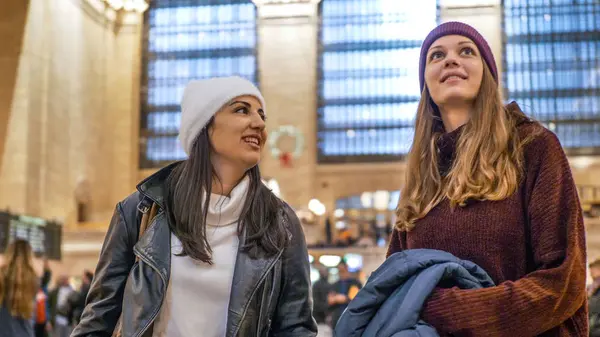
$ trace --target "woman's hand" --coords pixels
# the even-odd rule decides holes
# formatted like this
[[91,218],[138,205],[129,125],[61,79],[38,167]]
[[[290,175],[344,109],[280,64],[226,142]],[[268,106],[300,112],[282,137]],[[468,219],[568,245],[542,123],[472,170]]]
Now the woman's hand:
[[349,302],[348,298],[346,295],[337,293],[330,293],[328,296],[328,301],[329,305],[344,304],[348,302]]

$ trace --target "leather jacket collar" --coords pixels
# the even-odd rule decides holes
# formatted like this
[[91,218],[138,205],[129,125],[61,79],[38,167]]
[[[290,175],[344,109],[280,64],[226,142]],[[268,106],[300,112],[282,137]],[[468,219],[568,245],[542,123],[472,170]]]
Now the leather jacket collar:
[[166,180],[174,168],[182,162],[180,161],[171,164],[159,170],[145,179],[140,182],[136,187],[139,192],[150,199],[158,204],[160,208],[164,209],[164,203],[165,189],[164,184]]

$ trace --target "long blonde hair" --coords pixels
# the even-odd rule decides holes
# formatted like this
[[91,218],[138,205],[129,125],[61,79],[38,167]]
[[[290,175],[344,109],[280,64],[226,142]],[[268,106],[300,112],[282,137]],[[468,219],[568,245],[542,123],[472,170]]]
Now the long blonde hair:
[[437,153],[437,142],[442,133],[436,130],[435,123],[442,123],[425,86],[418,106],[413,143],[407,158],[405,182],[396,212],[397,216],[396,227],[400,230],[408,231],[414,228],[416,220],[421,219],[445,198],[449,199],[451,207],[464,206],[468,199],[483,200],[503,200],[516,191],[522,171],[523,144],[527,141],[519,139],[517,129],[518,120],[527,117],[520,111],[509,111],[504,107],[496,82],[484,61],[484,71],[480,90],[474,102],[474,113],[462,129],[456,145],[456,154],[449,172],[444,176],[439,172]]
[[5,264],[0,269],[0,305],[4,305],[6,309],[10,312],[12,316],[28,319],[32,316],[34,299],[39,286],[39,280],[37,275],[34,270],[32,263],[32,248],[26,240],[17,239],[9,245],[5,255]]

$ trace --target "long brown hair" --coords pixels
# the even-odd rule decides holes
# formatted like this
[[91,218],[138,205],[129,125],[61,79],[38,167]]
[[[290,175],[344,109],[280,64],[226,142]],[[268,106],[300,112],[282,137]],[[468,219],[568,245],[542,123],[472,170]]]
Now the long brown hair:
[[422,218],[446,197],[452,207],[464,206],[467,200],[502,200],[514,193],[518,186],[523,167],[523,145],[531,138],[519,139],[517,128],[518,121],[527,118],[520,110],[510,111],[504,107],[497,84],[484,61],[484,70],[480,90],[474,102],[474,113],[462,129],[456,145],[456,154],[449,172],[443,177],[439,170],[437,154],[437,142],[442,133],[436,126],[441,120],[426,86],[422,93],[417,112],[413,143],[407,158],[405,182],[396,212],[397,216],[396,227],[400,230],[411,230],[415,225],[416,220]]
[[[206,235],[206,222],[210,198],[203,198],[203,195],[210,195],[212,191],[212,180],[217,176],[210,160],[211,151],[213,147],[211,143],[208,130],[214,122],[212,118],[193,143],[188,159],[177,165],[168,177],[166,185],[167,189],[166,206],[170,229],[182,243],[183,252],[179,255],[188,256],[196,260],[212,264],[212,251]],[[277,220],[278,211],[282,206],[281,201],[269,190],[263,186],[259,166],[257,165],[245,172],[249,177],[249,186],[238,224],[238,231],[246,234],[241,248],[254,258],[262,254],[269,256],[274,255],[288,243],[287,231],[283,224]]]
[[9,245],[5,255],[5,264],[0,269],[0,304],[4,306],[10,312],[12,316],[28,319],[33,315],[33,304],[36,293],[39,288],[39,280],[37,275],[34,270],[32,263],[32,248],[26,240],[17,239]]

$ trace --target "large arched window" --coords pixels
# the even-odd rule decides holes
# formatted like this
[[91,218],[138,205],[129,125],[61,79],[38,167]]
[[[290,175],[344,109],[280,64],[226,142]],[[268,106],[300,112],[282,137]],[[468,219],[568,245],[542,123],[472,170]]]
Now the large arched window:
[[410,1],[392,0],[359,1],[355,0],[323,0],[320,6],[320,18],[318,78],[318,161],[323,163],[360,162],[398,160],[408,152],[413,136],[413,122],[420,96],[418,76],[418,67],[420,47],[425,36],[437,25],[438,9],[436,0],[421,0],[416,4]]
[[256,83],[258,79],[256,51],[256,7],[250,0],[152,0],[146,16],[144,42],[141,108],[140,165],[145,168],[159,167],[169,162],[185,158],[185,154],[179,144],[177,139],[180,116],[180,101],[184,87],[189,80],[219,76],[240,75]]
[[556,133],[568,153],[575,154],[597,153],[600,148],[600,3],[596,0],[507,0],[503,2],[505,42],[504,59],[504,81],[507,98],[521,104],[523,109]]

